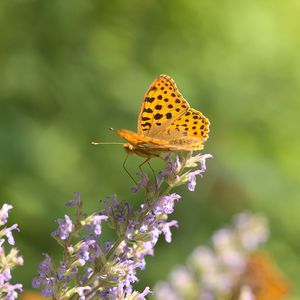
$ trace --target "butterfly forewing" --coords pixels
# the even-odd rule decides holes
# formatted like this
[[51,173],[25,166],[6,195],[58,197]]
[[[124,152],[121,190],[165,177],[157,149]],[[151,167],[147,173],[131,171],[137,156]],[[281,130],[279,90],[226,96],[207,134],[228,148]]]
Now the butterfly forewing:
[[176,85],[173,79],[166,75],[160,75],[149,87],[144,97],[141,107],[141,109],[138,121],[138,133],[142,135],[154,137],[159,137],[161,133],[165,131],[167,127],[187,112],[189,105],[178,90]]

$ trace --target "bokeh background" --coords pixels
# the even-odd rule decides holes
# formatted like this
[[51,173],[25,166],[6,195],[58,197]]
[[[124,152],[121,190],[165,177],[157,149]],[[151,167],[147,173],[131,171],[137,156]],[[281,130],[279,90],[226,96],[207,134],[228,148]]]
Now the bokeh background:
[[[0,0],[0,202],[14,205],[10,220],[19,224],[21,232],[16,234],[17,245],[25,260],[25,266],[14,271],[15,282],[23,282],[28,289],[44,251],[58,257],[59,248],[49,235],[56,227],[54,220],[70,212],[63,204],[73,198],[73,192],[80,192],[88,212],[101,208],[100,200],[114,193],[136,204],[143,200],[130,193],[131,180],[122,169],[125,153],[120,145],[90,146],[90,140],[121,141],[114,133],[107,131],[109,127],[135,129],[138,112],[144,92],[153,79],[162,73],[172,76],[182,93],[192,106],[204,113],[211,120],[211,133],[204,152],[213,154],[214,159],[208,161],[208,171],[198,183],[196,192],[188,193],[185,186],[176,191],[184,197],[176,206],[175,218],[181,226],[174,230],[172,244],[160,241],[156,248],[154,257],[148,257],[146,270],[140,274],[141,280],[137,286],[139,290],[164,278],[174,265],[182,263],[195,246],[206,243],[214,230],[229,222],[234,213],[246,210],[263,213],[269,218],[272,236],[265,248],[294,287],[290,299],[300,299],[300,186],[300,142],[299,138],[300,86],[300,2],[296,0],[256,0],[234,1],[191,0],[109,1],[75,0],[71,1],[51,0]],[[142,160],[137,157],[130,157],[127,166],[134,175]],[[155,169],[162,167],[161,162],[154,162]]]

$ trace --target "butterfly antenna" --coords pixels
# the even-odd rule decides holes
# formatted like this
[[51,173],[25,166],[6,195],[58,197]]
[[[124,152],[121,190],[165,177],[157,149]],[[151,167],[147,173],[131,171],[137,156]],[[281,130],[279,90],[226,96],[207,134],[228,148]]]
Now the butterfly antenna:
[[[125,143],[119,142],[98,142],[92,141],[91,144],[94,145],[100,145],[104,144],[111,145],[115,144],[116,145],[122,145]],[[110,127],[109,130],[111,131],[115,131],[114,128]]]
[[94,145],[122,145],[125,143],[119,142],[98,142],[92,141],[91,144]]

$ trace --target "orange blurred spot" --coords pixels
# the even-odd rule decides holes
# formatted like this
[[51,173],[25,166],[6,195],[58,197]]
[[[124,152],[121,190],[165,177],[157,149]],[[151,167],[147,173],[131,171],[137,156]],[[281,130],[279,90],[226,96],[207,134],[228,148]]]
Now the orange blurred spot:
[[280,300],[285,298],[289,292],[289,285],[287,281],[283,276],[278,270],[273,261],[267,256],[261,253],[255,253],[250,256],[247,267],[242,280],[243,285],[249,285],[257,300]]
[[48,300],[51,299],[47,297],[47,298],[43,296],[39,293],[31,291],[23,291],[25,292],[21,293],[20,298],[22,300]]

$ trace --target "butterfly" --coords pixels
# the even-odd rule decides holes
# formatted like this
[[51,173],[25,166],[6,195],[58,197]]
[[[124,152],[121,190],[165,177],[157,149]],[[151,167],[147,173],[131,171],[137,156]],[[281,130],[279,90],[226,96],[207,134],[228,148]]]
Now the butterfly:
[[174,80],[169,75],[161,75],[151,83],[144,96],[139,114],[137,128],[137,132],[124,129],[117,130],[116,132],[119,136],[127,141],[123,146],[128,153],[132,153],[146,158],[157,157],[163,152],[203,150],[203,142],[207,141],[210,123],[208,119],[200,112],[190,107],[189,103],[185,100],[179,91]]
[[[255,253],[250,256],[245,272],[241,277],[241,285],[250,287],[254,295],[256,300],[279,300],[284,299],[287,295],[289,291],[289,285],[283,276],[279,272],[273,262],[269,257],[264,254],[260,253]],[[239,299],[241,297],[236,297]]]

